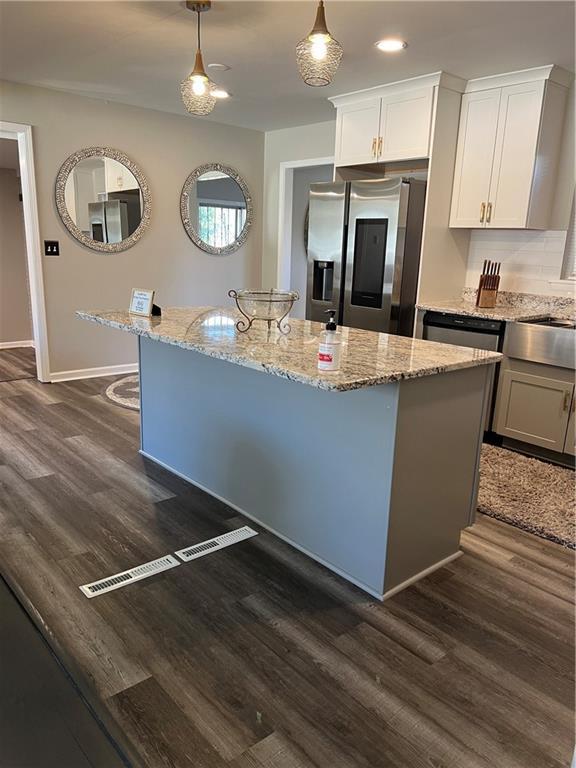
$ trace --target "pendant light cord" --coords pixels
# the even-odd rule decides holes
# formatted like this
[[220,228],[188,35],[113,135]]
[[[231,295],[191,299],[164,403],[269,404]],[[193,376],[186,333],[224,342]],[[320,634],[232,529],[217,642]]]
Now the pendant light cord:
[[197,47],[199,51],[201,49],[200,40],[200,13],[201,12],[197,11]]

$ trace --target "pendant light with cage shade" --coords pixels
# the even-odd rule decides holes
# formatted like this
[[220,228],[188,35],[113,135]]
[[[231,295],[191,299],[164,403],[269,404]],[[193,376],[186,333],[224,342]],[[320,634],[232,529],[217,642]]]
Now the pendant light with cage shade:
[[200,31],[201,29],[200,14],[205,11],[210,10],[211,2],[187,2],[185,7],[197,13],[197,49],[194,67],[190,74],[181,82],[181,92],[182,100],[188,112],[194,115],[202,116],[210,114],[214,108],[217,98],[213,92],[219,90],[215,83],[211,81],[205,71],[202,55]]
[[343,49],[340,43],[331,36],[326,24],[324,1],[320,0],[318,6],[314,27],[308,35],[297,44],[296,51],[298,68],[302,78],[307,85],[316,87],[329,85],[338,67],[343,54]]

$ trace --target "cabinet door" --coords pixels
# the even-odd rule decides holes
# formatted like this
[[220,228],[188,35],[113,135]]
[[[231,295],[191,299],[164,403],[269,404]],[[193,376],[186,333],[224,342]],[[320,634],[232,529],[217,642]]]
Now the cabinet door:
[[137,180],[129,169],[120,163],[109,158],[105,158],[106,191],[110,193],[139,188]]
[[392,161],[428,157],[429,153],[433,98],[434,88],[426,88],[383,97],[381,103],[379,142],[379,161]]
[[463,95],[462,101],[450,219],[450,227],[479,228],[485,226],[485,210],[489,199],[490,183],[496,140],[501,89],[497,88]]
[[487,216],[487,227],[496,228],[526,228],[536,157],[545,83],[541,81],[506,87],[502,88],[494,160],[490,187],[489,202],[491,207]]
[[572,455],[576,455],[576,393],[575,393],[572,400],[571,409],[567,430],[564,448],[564,452]]
[[380,107],[380,98],[373,98],[344,106],[338,107],[337,113],[335,165],[349,165],[375,162],[379,129]]
[[567,382],[506,369],[500,378],[495,430],[498,434],[560,452],[564,451],[564,446],[574,385]]

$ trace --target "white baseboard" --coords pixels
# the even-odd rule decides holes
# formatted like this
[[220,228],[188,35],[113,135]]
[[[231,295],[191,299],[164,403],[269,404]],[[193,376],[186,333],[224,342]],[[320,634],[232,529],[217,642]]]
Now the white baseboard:
[[138,363],[126,364],[111,366],[81,369],[56,372],[51,373],[50,378],[51,382],[55,383],[83,379],[136,373],[138,370]]
[[23,341],[7,342],[0,342],[0,350],[4,349],[23,348],[31,348],[35,347],[34,340],[21,340]]

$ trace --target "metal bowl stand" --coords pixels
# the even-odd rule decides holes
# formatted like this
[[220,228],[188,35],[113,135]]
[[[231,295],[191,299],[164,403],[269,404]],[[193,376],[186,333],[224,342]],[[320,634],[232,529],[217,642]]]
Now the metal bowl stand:
[[290,333],[291,327],[288,322],[283,323],[283,322],[291,310],[292,306],[278,319],[271,319],[250,317],[242,309],[238,301],[238,295],[235,289],[231,289],[228,293],[229,297],[234,298],[238,310],[243,317],[236,322],[235,326],[239,332],[243,333],[249,331],[255,320],[266,320],[268,327],[270,332],[273,322],[281,334],[286,335]]

